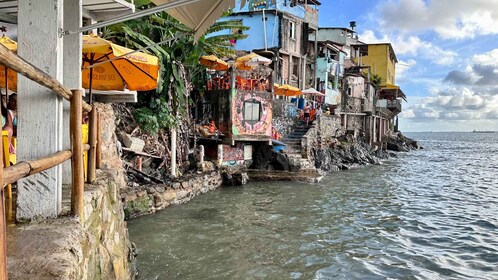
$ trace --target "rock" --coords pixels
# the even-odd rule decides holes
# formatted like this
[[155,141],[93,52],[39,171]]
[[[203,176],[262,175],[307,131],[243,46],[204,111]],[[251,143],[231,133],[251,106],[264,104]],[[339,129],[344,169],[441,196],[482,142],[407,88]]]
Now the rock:
[[144,147],[145,147],[145,141],[141,139],[136,137],[132,137],[131,135],[127,134],[123,134],[122,136],[123,144],[130,149],[134,151],[141,152],[142,152]]
[[181,184],[177,182],[176,182],[172,184],[172,188],[175,189],[179,189],[181,186]]
[[286,171],[290,169],[289,164],[289,160],[286,154],[282,153],[274,153],[274,159],[272,162],[273,167],[274,165],[275,170],[284,170]]

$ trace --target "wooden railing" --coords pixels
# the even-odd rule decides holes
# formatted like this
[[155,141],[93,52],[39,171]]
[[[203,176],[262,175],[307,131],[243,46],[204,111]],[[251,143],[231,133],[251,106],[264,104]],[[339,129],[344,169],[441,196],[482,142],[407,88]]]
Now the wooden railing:
[[[98,129],[99,123],[97,110],[93,107],[82,100],[83,90],[70,90],[63,86],[60,82],[24,60],[0,44],[0,64],[5,66],[30,79],[52,90],[54,93],[70,102],[70,126],[71,150],[64,150],[49,156],[37,159],[23,161],[9,167],[3,169],[3,156],[1,161],[0,176],[1,185],[0,191],[0,280],[7,279],[6,258],[6,226],[4,200],[4,187],[8,184],[13,183],[20,179],[43,171],[56,166],[71,158],[72,165],[71,211],[71,214],[79,216],[81,222],[83,221],[84,207],[84,172],[83,151],[89,151],[88,159],[87,180],[88,184],[94,182],[96,178],[96,167],[100,165],[101,156],[96,154],[100,149],[99,134]],[[90,118],[89,123],[89,144],[82,145],[82,116],[83,110],[89,113]],[[3,153],[3,145],[0,145],[0,153]]]

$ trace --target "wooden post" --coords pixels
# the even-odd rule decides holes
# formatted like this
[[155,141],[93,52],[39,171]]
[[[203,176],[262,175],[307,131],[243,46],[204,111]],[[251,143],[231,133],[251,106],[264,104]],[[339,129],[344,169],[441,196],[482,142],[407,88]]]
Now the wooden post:
[[82,98],[83,90],[72,90],[71,104],[70,109],[70,130],[72,150],[72,179],[71,202],[71,214],[79,216],[81,222],[83,222],[84,206],[84,172],[82,134]]
[[87,179],[87,183],[93,183],[96,178],[96,153],[97,131],[97,111],[94,105],[90,113],[89,124],[89,141],[90,149],[88,153],[88,166]]
[[177,134],[176,127],[171,129],[171,144],[170,142],[171,148],[170,147],[171,155],[171,176],[174,178],[176,178],[176,162],[177,164],[176,158],[177,152],[176,154],[177,142],[176,144],[177,138]]
[[[7,269],[6,245],[6,224],[5,215],[4,194],[3,171],[3,159],[4,158],[0,157],[0,234],[1,232],[0,239],[0,280],[8,280]],[[3,145],[0,145],[0,154],[3,153]]]
[[96,157],[96,167],[97,169],[101,169],[101,159],[102,161],[101,148],[102,143],[101,134],[101,116],[99,112],[97,112],[97,130]]

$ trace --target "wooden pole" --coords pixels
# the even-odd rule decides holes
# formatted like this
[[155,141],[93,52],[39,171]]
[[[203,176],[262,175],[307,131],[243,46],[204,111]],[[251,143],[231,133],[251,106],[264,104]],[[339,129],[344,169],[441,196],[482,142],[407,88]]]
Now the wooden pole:
[[96,157],[96,167],[97,169],[101,169],[102,153],[101,149],[102,147],[101,127],[101,116],[99,112],[97,112],[97,130]]
[[176,127],[171,129],[171,144],[170,142],[171,148],[171,176],[174,178],[176,178],[176,162],[177,164],[176,158],[177,152],[176,154],[177,142],[176,144],[177,138],[177,132]]
[[[66,100],[70,100],[72,94],[70,90],[64,87],[59,81],[32,65],[28,62],[23,59],[12,52],[4,46],[0,44],[0,63],[7,67],[28,78],[54,91],[58,95],[66,99]],[[93,108],[90,105],[83,101],[82,105],[84,110],[88,112]]]
[[26,161],[20,162],[12,166],[8,167],[3,170],[3,184],[10,184],[15,182],[22,178],[35,174],[58,165],[67,160],[71,158],[72,154],[71,150],[66,150],[57,153],[50,156],[33,160]]
[[[0,240],[0,280],[8,280],[7,267],[6,244],[6,222],[5,217],[4,192],[4,188],[5,184],[3,182],[3,159],[4,158],[0,157],[0,233],[1,231]],[[3,145],[0,145],[0,154],[4,153],[3,152]]]
[[89,125],[89,139],[90,149],[88,153],[88,166],[87,179],[87,183],[93,183],[96,178],[96,153],[97,131],[97,111],[94,105],[92,111],[90,112]]
[[83,90],[72,90],[72,95],[70,107],[70,129],[72,152],[72,179],[71,202],[71,214],[79,216],[81,222],[83,222],[84,206],[84,172],[82,134],[82,100]]

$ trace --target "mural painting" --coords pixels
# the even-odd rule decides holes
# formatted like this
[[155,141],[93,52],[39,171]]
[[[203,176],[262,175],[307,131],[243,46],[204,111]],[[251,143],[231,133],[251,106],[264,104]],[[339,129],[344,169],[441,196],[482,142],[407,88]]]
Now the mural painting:
[[271,93],[265,92],[258,92],[239,90],[238,91],[234,90],[232,93],[232,135],[260,135],[271,136],[272,110]]
[[244,145],[240,143],[239,143],[234,146],[227,145],[223,145],[223,165],[228,166],[243,165],[244,163]]

